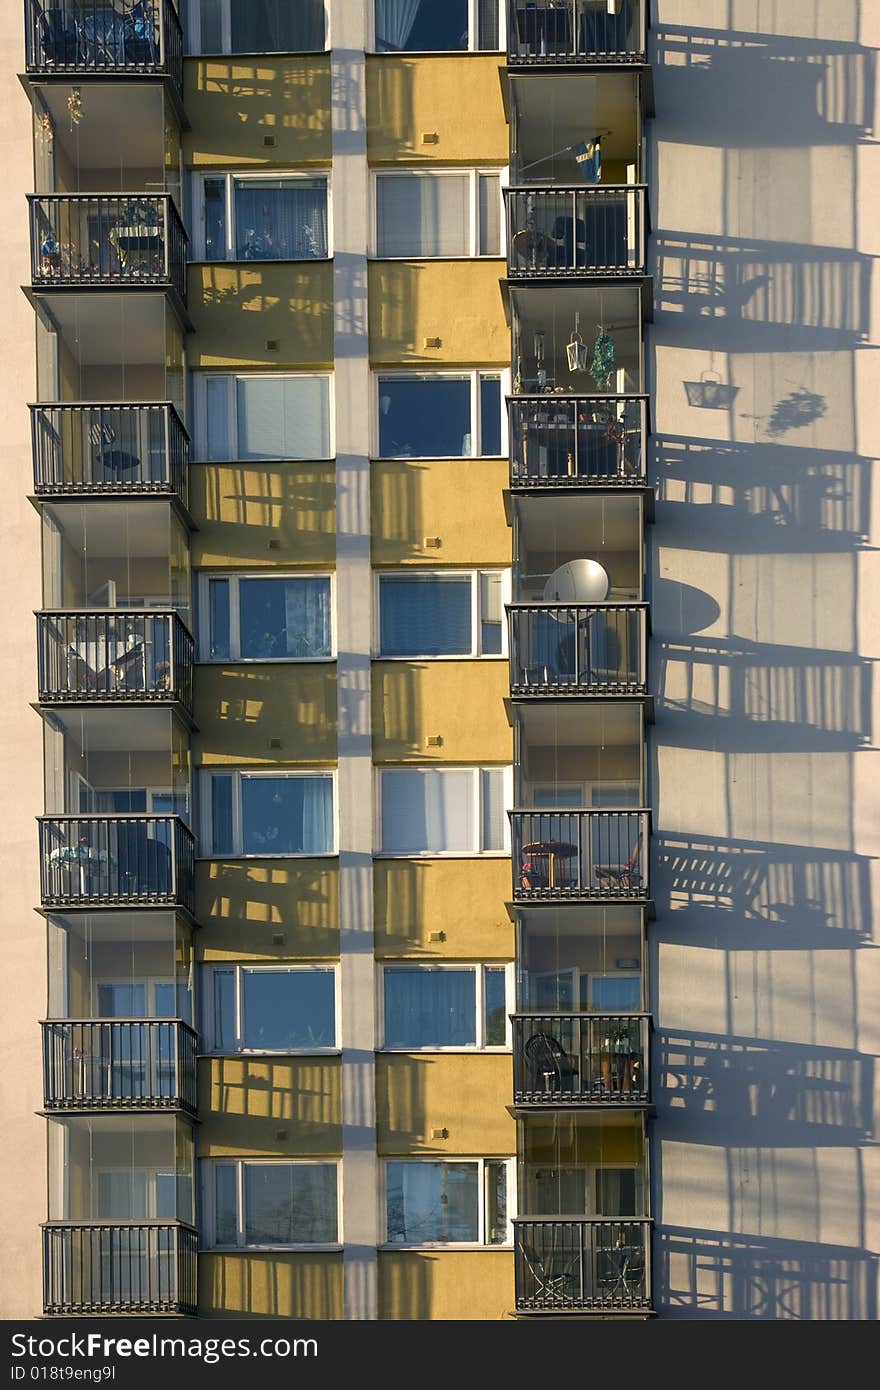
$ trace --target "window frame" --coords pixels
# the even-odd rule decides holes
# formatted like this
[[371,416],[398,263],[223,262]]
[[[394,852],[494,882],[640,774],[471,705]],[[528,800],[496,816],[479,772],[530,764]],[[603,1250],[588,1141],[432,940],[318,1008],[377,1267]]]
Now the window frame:
[[[187,0],[186,8],[187,12],[184,30],[186,45],[185,57],[223,57],[258,56],[238,51],[233,52],[231,45],[231,8],[228,0],[219,0],[222,7],[221,22],[224,46],[219,52],[203,50],[199,41],[201,9],[200,0]],[[324,0],[324,48],[317,50],[298,50],[296,56],[307,53],[326,52],[331,48],[330,31],[330,5]],[[270,52],[284,54],[285,50],[271,50]]]
[[[515,1007],[514,978],[514,963],[507,961],[472,961],[426,960],[422,959],[381,963],[377,1004],[379,1045],[377,1051],[394,1055],[406,1055],[412,1053],[474,1053],[509,1054],[512,1050],[512,1027],[510,1016]],[[427,1044],[416,1047],[399,1047],[388,1044],[385,1039],[385,980],[388,975],[413,969],[453,971],[474,970],[475,1043],[446,1045]],[[503,1044],[488,1044],[485,1040],[486,991],[486,970],[503,970],[505,989],[505,1040]]]
[[369,9],[368,52],[372,55],[395,58],[404,55],[421,55],[434,54],[455,56],[464,53],[481,53],[492,54],[505,53],[507,46],[507,6],[514,0],[496,0],[498,11],[498,27],[499,47],[495,49],[481,49],[476,46],[479,33],[479,0],[468,0],[468,49],[447,50],[442,49],[386,51],[377,47],[375,0],[370,0]]
[[[310,170],[268,167],[233,170],[223,168],[191,170],[190,225],[193,234],[191,263],[212,265],[309,264],[333,260],[333,215],[331,170],[323,168]],[[269,257],[252,260],[243,259],[235,254],[235,208],[234,189],[236,181],[255,181],[268,178],[303,181],[323,179],[326,189],[327,255],[319,257]],[[225,184],[224,211],[226,226],[226,254],[221,258],[207,259],[205,242],[206,216],[205,184],[208,179],[223,180]]]
[[[516,1160],[514,1156],[425,1154],[420,1156],[402,1155],[389,1156],[381,1159],[380,1206],[380,1250],[389,1251],[430,1249],[485,1250],[503,1250],[512,1248],[514,1241],[514,1219],[517,1214]],[[431,1241],[406,1242],[388,1240],[388,1167],[390,1163],[476,1164],[478,1175],[478,1238],[477,1242]],[[507,1217],[505,1241],[497,1244],[486,1242],[487,1190],[486,1164],[504,1164],[506,1177]]]
[[[440,764],[408,763],[376,765],[375,769],[374,790],[374,859],[429,859],[436,858],[451,859],[510,858],[511,852],[510,822],[507,812],[513,805],[513,764]],[[482,836],[482,810],[481,773],[501,770],[504,803],[503,814],[504,846],[499,850],[487,850],[480,848],[468,850],[439,850],[403,851],[386,849],[383,844],[382,827],[384,773],[389,772],[404,772],[424,774],[441,774],[466,770],[472,773],[472,799],[474,828],[478,835]]]
[[481,448],[466,455],[456,455],[454,459],[506,459],[509,455],[508,413],[505,402],[511,391],[511,369],[507,367],[490,368],[476,367],[431,369],[373,369],[372,411],[373,433],[371,458],[377,461],[408,459],[449,459],[449,454],[384,455],[380,451],[380,410],[381,383],[386,380],[470,380],[470,431],[472,443],[476,434],[482,447],[482,427],[480,393],[480,382],[486,378],[499,380],[500,402],[500,454],[484,454]]
[[[190,373],[191,387],[193,463],[217,466],[230,465],[245,467],[282,463],[295,465],[304,462],[329,462],[335,458],[335,408],[333,371],[307,370],[300,371],[288,370],[275,371],[246,369],[234,371],[195,370]],[[325,458],[284,460],[270,459],[210,459],[206,457],[208,438],[208,399],[207,384],[208,378],[215,379],[224,378],[233,383],[241,379],[309,378],[327,382],[328,453]],[[231,388],[228,392],[227,407],[227,431],[229,440],[238,443],[238,424],[237,391]]]
[[[437,167],[414,166],[377,168],[371,171],[370,185],[371,199],[371,242],[370,259],[385,261],[404,262],[412,260],[453,261],[476,259],[481,261],[504,260],[507,242],[506,205],[502,191],[509,183],[509,166]],[[445,178],[466,176],[468,180],[468,221],[469,249],[459,254],[450,256],[429,256],[424,253],[393,256],[382,252],[379,247],[379,182],[384,177],[396,177],[401,175],[410,175],[421,178]],[[499,183],[499,251],[487,254],[480,254],[479,180],[481,176],[497,176]]]
[[[202,968],[201,1009],[202,1032],[201,1040],[205,1054],[219,1057],[238,1056],[332,1056],[340,1054],[341,1018],[338,962],[306,962],[270,961],[254,962],[237,960],[206,962]],[[333,1020],[334,1042],[326,1046],[287,1048],[248,1047],[244,1043],[244,987],[243,978],[245,973],[285,973],[289,974],[330,973],[333,978]],[[230,1047],[222,1047],[217,1041],[213,983],[214,975],[219,972],[233,973],[235,1044]]]
[[[340,1159],[332,1157],[286,1158],[254,1158],[233,1156],[200,1159],[200,1193],[203,1205],[201,1228],[205,1239],[204,1249],[228,1251],[237,1250],[274,1250],[337,1251],[343,1246],[342,1164]],[[319,1166],[333,1168],[336,1173],[336,1240],[332,1242],[292,1242],[250,1243],[246,1241],[245,1183],[244,1170],[246,1166],[268,1166]],[[236,1175],[236,1244],[219,1244],[216,1238],[216,1168],[221,1165],[234,1166]]]
[[[336,768],[317,767],[313,769],[249,767],[204,766],[199,769],[199,813],[198,820],[200,848],[197,858],[224,862],[233,860],[294,859],[330,859],[338,856],[339,832],[339,815]],[[241,782],[243,777],[254,778],[329,778],[331,783],[333,848],[329,850],[274,853],[269,852],[255,853],[242,850],[243,837]],[[211,810],[211,779],[216,776],[232,776],[232,812],[233,850],[229,853],[215,853],[211,847],[213,842],[213,830]]]
[[[373,621],[372,655],[374,660],[399,662],[431,660],[441,662],[474,660],[489,661],[508,661],[508,624],[506,620],[506,606],[511,602],[512,586],[512,572],[510,567],[490,566],[469,568],[465,567],[428,569],[407,566],[394,569],[384,568],[374,570]],[[399,578],[439,577],[444,578],[469,578],[471,582],[471,649],[469,653],[398,656],[383,654],[381,650],[381,580],[388,576]],[[501,651],[497,653],[485,653],[480,650],[482,618],[480,595],[480,580],[483,575],[501,575]]]
[[[199,664],[218,665],[231,663],[251,665],[274,664],[326,664],[337,660],[336,587],[335,571],[278,570],[272,567],[261,571],[243,570],[224,571],[196,570],[197,647]],[[306,580],[329,579],[330,625],[331,654],[326,656],[307,656],[249,657],[241,655],[240,608],[239,580],[261,580],[275,582],[299,578]],[[229,581],[230,653],[228,657],[210,656],[210,582],[216,580]]]

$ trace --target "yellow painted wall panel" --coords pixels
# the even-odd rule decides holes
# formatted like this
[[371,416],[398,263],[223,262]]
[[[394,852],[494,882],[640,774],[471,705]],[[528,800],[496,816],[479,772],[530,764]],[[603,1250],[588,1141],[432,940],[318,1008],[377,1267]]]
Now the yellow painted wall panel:
[[[335,761],[337,749],[336,663],[313,664],[265,663],[196,666],[194,682],[194,715],[198,730],[193,737],[193,763],[202,766],[244,765],[270,768],[304,763],[323,764]],[[271,738],[281,741],[281,748],[270,748]]]
[[[510,367],[510,332],[505,320],[499,282],[506,274],[503,260],[470,260],[430,261],[373,261],[368,270],[370,357],[374,365],[438,367],[460,365]],[[440,347],[426,347],[426,339],[440,338]]]
[[335,958],[339,955],[338,865],[336,860],[249,860],[206,860],[196,864],[196,917],[202,929],[194,937],[197,959],[211,961],[241,958],[247,960]]
[[[374,662],[372,672],[373,759],[375,763],[410,761],[422,763],[509,763],[512,759],[512,735],[502,702],[509,691],[509,673],[507,660],[394,661]],[[441,738],[441,744],[428,746],[428,739]]]
[[[199,1259],[199,1312],[201,1316],[298,1319],[341,1319],[343,1315],[343,1258],[341,1253],[220,1252],[200,1254]],[[300,1331],[297,1336],[309,1336],[308,1332]]]
[[[446,54],[427,57],[381,55],[367,58],[367,121],[368,157],[371,163],[392,162],[448,164],[457,162],[504,165],[508,162],[509,133],[504,114],[500,75],[503,58],[497,54]],[[422,134],[437,135],[436,143],[422,143]]]
[[202,1157],[246,1156],[267,1157],[322,1154],[335,1155],[341,1152],[341,1059],[337,1057],[307,1058],[268,1058],[216,1057],[199,1059],[199,1152]]
[[385,1320],[493,1320],[511,1316],[514,1305],[514,1257],[512,1251],[487,1249],[483,1251],[380,1252],[378,1256],[379,1293],[379,1318]]
[[190,508],[199,529],[192,537],[192,562],[194,567],[239,568],[273,568],[294,565],[328,567],[336,562],[335,466],[332,462],[284,463],[224,464],[193,465],[190,470]]
[[[333,364],[332,261],[211,264],[190,264],[188,272],[188,309],[196,331],[187,341],[187,364],[194,369],[254,369],[271,370],[325,368]],[[277,342],[277,348],[267,348],[267,341]]]
[[[200,58],[185,62],[185,103],[191,129],[184,134],[184,162],[197,167],[293,167],[330,161],[332,154],[329,54],[316,55]],[[265,147],[265,137],[275,137],[275,147]]]
[[[382,1154],[511,1155],[516,1147],[514,1120],[505,1108],[512,1100],[512,1058],[506,1054],[420,1054],[381,1054],[377,1056],[377,1150]],[[431,1138],[434,1128],[448,1130],[448,1138]]]
[[[509,859],[444,859],[374,861],[374,927],[376,956],[383,958],[438,956],[452,959],[505,960],[513,958],[514,932],[504,904],[511,897],[511,867]],[[450,904],[467,904],[467,911],[450,911]],[[431,936],[443,932],[444,941],[431,941]]]
[[[400,564],[437,565],[509,565],[511,561],[511,532],[506,522],[501,491],[507,485],[509,466],[505,459],[465,459],[445,460],[378,460],[371,465],[372,527],[372,559],[375,567]],[[440,545],[426,546],[426,540],[439,541]]]

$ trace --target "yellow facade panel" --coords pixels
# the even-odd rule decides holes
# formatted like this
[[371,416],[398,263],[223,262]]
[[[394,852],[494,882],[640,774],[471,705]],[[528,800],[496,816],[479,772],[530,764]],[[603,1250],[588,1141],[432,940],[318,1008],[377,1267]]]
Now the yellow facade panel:
[[497,54],[437,54],[429,57],[377,55],[367,57],[367,150],[370,164],[393,162],[447,164],[508,164],[509,133],[504,114],[500,76],[503,59]]
[[[377,1054],[376,1078],[377,1100],[377,1150],[382,1155],[408,1154],[503,1156],[516,1152],[515,1123],[507,1110],[512,1094],[512,1058],[506,1053],[479,1053],[393,1054]],[[434,1132],[446,1130],[447,1138],[437,1137]]]
[[331,462],[287,462],[283,463],[220,464],[193,465],[190,471],[190,508],[199,529],[192,537],[191,553],[193,567],[240,568],[277,568],[296,565],[326,568],[336,563],[335,465]]
[[370,360],[377,366],[415,366],[440,368],[459,365],[510,367],[510,332],[505,319],[499,284],[506,271],[502,260],[374,261],[368,267]]
[[511,897],[511,867],[509,859],[482,858],[462,859],[442,858],[435,859],[381,860],[374,861],[374,931],[376,956],[387,959],[406,957],[442,957],[461,960],[510,960],[514,952],[514,932],[504,904]]
[[339,1057],[304,1058],[276,1057],[210,1057],[199,1061],[199,1152],[202,1157],[287,1157],[299,1155],[335,1155],[341,1152],[341,1062]]
[[226,1317],[337,1320],[343,1317],[343,1258],[341,1253],[218,1252],[199,1255],[199,1314],[203,1317]]
[[243,960],[331,959],[339,956],[338,861],[315,859],[278,860],[203,860],[196,865],[196,917],[202,929],[194,936],[197,958],[204,961]]
[[512,734],[504,710],[503,700],[509,691],[509,673],[507,660],[374,661],[372,669],[372,725],[374,762],[465,763],[510,763],[512,756]]
[[196,332],[187,341],[187,365],[194,369],[306,370],[331,367],[333,358],[332,261],[288,262],[194,263],[188,267],[188,308]]
[[509,464],[506,460],[461,458],[450,460],[387,460],[374,462],[371,467],[372,523],[372,559],[375,567],[400,564],[435,565],[509,565],[511,561],[511,533],[506,521],[501,490],[507,485]]
[[194,715],[197,726],[192,743],[193,763],[204,767],[247,766],[271,768],[297,764],[325,764],[336,760],[337,734],[336,663],[315,663],[239,663],[228,665],[201,665],[196,668],[194,682]]
[[378,1256],[379,1300],[379,1318],[383,1320],[494,1320],[511,1316],[514,1305],[514,1256],[510,1250],[487,1249],[483,1251],[433,1250],[429,1252],[401,1252],[381,1251]]
[[317,55],[197,58],[185,62],[185,104],[191,128],[184,136],[184,162],[197,167],[296,167],[330,161],[332,154],[330,81],[330,54]]

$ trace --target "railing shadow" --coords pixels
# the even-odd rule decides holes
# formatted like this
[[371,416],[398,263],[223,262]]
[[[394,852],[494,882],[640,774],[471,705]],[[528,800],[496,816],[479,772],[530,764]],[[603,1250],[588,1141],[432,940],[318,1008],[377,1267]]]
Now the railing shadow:
[[241,464],[217,463],[193,467],[190,473],[190,491],[192,510],[201,528],[196,540],[200,563],[209,565],[244,559],[254,564],[267,565],[267,545],[296,553],[297,560],[325,562],[334,556],[336,520],[334,464],[330,461]]

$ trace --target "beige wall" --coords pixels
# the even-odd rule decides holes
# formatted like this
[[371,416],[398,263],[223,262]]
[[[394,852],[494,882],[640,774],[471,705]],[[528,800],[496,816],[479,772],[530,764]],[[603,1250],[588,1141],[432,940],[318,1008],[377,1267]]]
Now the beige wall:
[[[450,260],[442,261],[375,261],[368,266],[370,355],[373,366],[432,366],[467,365],[506,368],[510,366],[510,335],[505,320],[499,285],[506,273],[504,262],[492,260]],[[440,339],[439,347],[426,345],[428,339]]]
[[[511,868],[509,859],[440,859],[376,860],[374,864],[374,904],[375,948],[377,956],[386,958],[434,956],[452,959],[503,960],[513,957],[513,928],[504,905],[511,895]],[[467,911],[453,910],[452,904],[467,903]]]
[[[192,264],[188,271],[188,308],[196,333],[187,342],[188,365],[193,369],[247,369],[280,370],[330,367],[333,358],[332,263],[327,260],[308,263],[266,263]],[[272,340],[278,347],[266,347]]]
[[456,459],[452,460],[396,460],[374,461],[371,466],[372,561],[377,568],[407,563],[429,567],[455,565],[509,565],[511,557],[511,534],[504,515],[502,489],[507,485],[509,465],[505,459]]
[[[368,157],[371,164],[396,161],[411,163],[480,163],[506,165],[508,158],[508,130],[505,122],[500,79],[501,55],[460,54],[423,57],[378,55],[367,58]],[[424,143],[422,134],[437,135],[436,142]]]
[[[373,758],[375,762],[461,763],[509,763],[512,758],[512,735],[505,716],[503,702],[510,686],[507,660],[393,661],[373,662],[372,675]],[[440,738],[440,745],[429,745],[429,740]]]
[[493,1320],[511,1316],[514,1305],[514,1257],[511,1251],[490,1249],[483,1251],[381,1252],[379,1256],[379,1317],[388,1320]]
[[199,530],[192,537],[192,564],[202,568],[271,568],[294,565],[328,567],[335,563],[335,469],[333,463],[212,464],[191,466],[189,504]]
[[[329,56],[265,56],[255,59],[237,57],[195,59],[185,62],[185,104],[191,128],[184,136],[184,161],[195,167],[290,167],[329,162],[331,156],[330,79]],[[275,137],[274,147],[267,147],[264,140]]]

